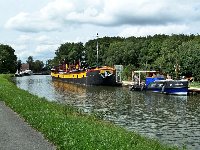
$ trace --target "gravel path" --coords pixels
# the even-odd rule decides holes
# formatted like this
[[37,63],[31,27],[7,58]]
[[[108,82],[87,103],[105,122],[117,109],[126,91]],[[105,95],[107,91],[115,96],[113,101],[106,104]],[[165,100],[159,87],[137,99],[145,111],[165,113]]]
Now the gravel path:
[[54,146],[46,140],[44,138],[41,133],[37,132],[26,123],[14,112],[3,103],[5,102],[0,101],[0,150],[56,150],[56,147]]

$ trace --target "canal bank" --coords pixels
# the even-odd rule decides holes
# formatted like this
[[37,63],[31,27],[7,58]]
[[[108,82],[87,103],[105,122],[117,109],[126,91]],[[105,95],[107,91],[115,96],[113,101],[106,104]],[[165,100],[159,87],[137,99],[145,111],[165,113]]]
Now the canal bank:
[[49,102],[42,98],[30,94],[26,91],[18,89],[13,83],[9,82],[1,75],[0,78],[0,93],[1,97],[0,98],[4,100],[6,104],[10,107],[21,116],[33,127],[44,134],[44,136],[50,140],[51,142],[55,143],[58,149],[136,149],[151,149],[153,150],[158,149],[162,150],[167,149],[177,149],[162,144],[155,140],[143,137],[135,133],[130,132],[120,127],[116,126],[111,123],[100,120],[93,115],[87,115],[78,111],[72,107],[55,103],[56,102]]

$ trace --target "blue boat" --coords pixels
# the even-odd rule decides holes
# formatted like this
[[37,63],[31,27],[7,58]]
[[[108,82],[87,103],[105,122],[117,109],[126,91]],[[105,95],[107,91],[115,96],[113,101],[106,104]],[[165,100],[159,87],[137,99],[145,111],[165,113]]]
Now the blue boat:
[[[139,78],[138,82],[131,87],[131,90],[140,91],[144,91],[142,90],[155,92],[157,93],[161,93],[177,95],[187,95],[188,93],[188,80],[180,80],[164,79],[164,77],[159,75],[160,76],[155,75],[156,72],[154,71],[136,71],[136,73],[139,73]],[[145,82],[141,82],[140,73],[143,73],[141,72],[146,73],[153,73],[155,74],[151,77],[146,77]]]
[[146,88],[146,90],[151,90],[152,92],[156,92],[168,94],[177,95],[187,95],[188,93],[188,80],[157,80],[149,84]]
[[162,92],[167,94],[180,95],[187,95],[188,93],[188,80],[166,80],[166,81],[162,89]]
[[[154,81],[160,80],[164,80],[164,76],[159,74],[159,72],[157,71],[134,71],[132,77],[133,75],[133,79],[132,79],[134,83],[131,87],[130,89],[133,91],[139,91],[148,90],[152,89],[153,91],[158,89],[156,88],[158,87],[153,88],[154,87]],[[144,82],[141,78],[141,74],[145,74],[143,75],[147,77],[145,79]],[[150,85],[152,85],[152,87],[152,88],[148,89],[148,87],[151,87]]]
[[152,82],[147,85],[146,90],[147,90],[158,93],[162,93],[164,84],[165,84],[166,80],[156,80]]

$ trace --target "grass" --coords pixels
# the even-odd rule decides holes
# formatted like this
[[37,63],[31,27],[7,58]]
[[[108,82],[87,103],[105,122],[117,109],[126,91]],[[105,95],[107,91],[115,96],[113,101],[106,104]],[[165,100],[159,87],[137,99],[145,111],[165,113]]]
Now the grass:
[[172,147],[162,144],[155,140],[143,137],[136,133],[128,131],[111,123],[103,121],[99,119],[92,115],[87,115],[78,111],[73,107],[60,104],[53,102],[49,102],[44,98],[40,98],[16,87],[13,83],[9,81],[8,75],[0,75],[0,100],[5,101],[5,103],[22,117],[34,128],[41,132],[46,138],[57,146],[57,149],[70,150],[135,150],[170,150],[179,149],[176,147]]
[[200,82],[194,81],[196,82],[191,82],[189,83],[189,87],[190,87],[193,88],[191,87],[196,88],[200,88]]

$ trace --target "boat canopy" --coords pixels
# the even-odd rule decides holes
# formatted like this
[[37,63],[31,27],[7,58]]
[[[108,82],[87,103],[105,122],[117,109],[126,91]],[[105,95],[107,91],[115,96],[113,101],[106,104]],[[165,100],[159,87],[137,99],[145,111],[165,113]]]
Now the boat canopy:
[[138,78],[137,76],[136,79],[138,81],[136,81],[140,86],[141,82],[141,74],[145,73],[146,75],[146,79],[145,83],[147,86],[152,82],[156,80],[160,80],[164,79],[164,77],[159,75],[160,76],[158,76],[154,74],[159,73],[159,71],[151,70],[152,71],[148,70],[140,70],[136,71],[133,71],[132,74],[132,78],[133,82],[135,80],[134,77],[135,79],[134,75],[136,74],[139,74]]

